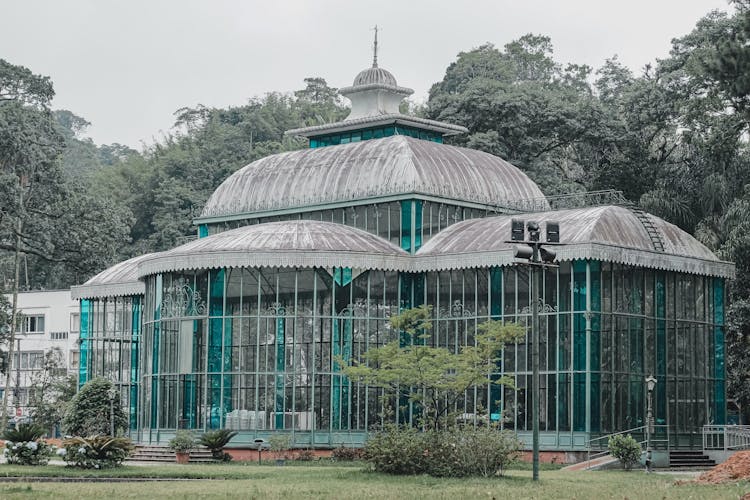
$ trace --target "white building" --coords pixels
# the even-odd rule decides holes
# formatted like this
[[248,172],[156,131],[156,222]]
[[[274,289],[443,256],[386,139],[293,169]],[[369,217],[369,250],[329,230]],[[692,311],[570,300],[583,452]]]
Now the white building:
[[[9,400],[9,415],[26,416],[30,415],[29,398],[30,388],[34,379],[43,369],[45,353],[52,351],[59,357],[60,374],[77,376],[79,363],[79,337],[80,315],[78,302],[71,298],[70,289],[62,290],[21,292],[18,296],[18,304],[19,312],[24,318],[19,329],[16,333]],[[0,379],[0,398],[4,391],[6,378],[4,374]],[[12,296],[7,295],[8,300],[12,302]]]

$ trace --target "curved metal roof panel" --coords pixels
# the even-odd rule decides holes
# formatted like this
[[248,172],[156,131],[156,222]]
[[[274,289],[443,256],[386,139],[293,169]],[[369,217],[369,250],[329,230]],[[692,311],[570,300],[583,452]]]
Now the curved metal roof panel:
[[71,295],[73,299],[94,298],[137,295],[143,295],[145,292],[144,283],[138,280],[137,269],[138,264],[143,260],[156,254],[151,253],[135,257],[118,263],[99,273],[81,285],[71,287]]
[[515,216],[500,216],[469,220],[452,225],[429,240],[417,253],[416,271],[508,265],[514,261],[514,248],[518,243],[508,242],[511,234],[511,221],[515,218],[542,223],[557,221],[560,225],[560,245],[553,248],[559,260],[592,259],[680,272],[726,277],[734,277],[734,264],[719,260],[712,252],[693,237],[676,226],[650,214],[644,214],[656,230],[664,248],[664,252],[655,250],[653,241],[642,220],[632,211],[627,208],[618,206],[597,207],[523,214]]
[[541,190],[526,174],[506,161],[487,153],[403,136],[394,136],[342,145],[296,151],[273,155],[256,161],[237,171],[223,182],[214,192],[205,205],[201,217],[218,217],[272,210],[287,209],[361,199],[414,193],[497,206],[524,199],[543,198]]
[[296,220],[245,226],[189,242],[181,246],[143,259],[138,266],[139,277],[157,273],[190,269],[203,269],[229,267],[346,267],[368,269],[401,270],[410,268],[410,257],[408,253],[388,241],[359,229],[335,223],[304,220]]

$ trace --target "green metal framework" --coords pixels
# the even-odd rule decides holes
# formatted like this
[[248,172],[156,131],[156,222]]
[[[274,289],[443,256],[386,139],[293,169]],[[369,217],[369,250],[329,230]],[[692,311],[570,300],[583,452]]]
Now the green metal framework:
[[104,377],[113,382],[120,392],[121,403],[128,413],[131,430],[136,428],[137,416],[138,387],[140,374],[139,367],[139,346],[142,322],[142,296],[129,296],[127,297],[109,297],[97,299],[82,299],[80,306],[81,314],[80,343],[79,387],[95,377]]
[[[201,429],[224,428],[239,430],[238,444],[280,429],[293,434],[296,444],[321,446],[362,443],[370,429],[382,424],[381,390],[354,382],[341,375],[333,359],[361,360],[365,350],[397,338],[387,319],[407,307],[423,303],[434,306],[434,330],[430,343],[455,349],[472,343],[476,325],[490,318],[529,323],[530,299],[527,269],[511,267],[417,274],[344,269],[229,269],[157,275],[147,279],[143,360],[143,391],[139,427],[144,441],[160,441],[180,427]],[[549,449],[580,449],[589,437],[643,425],[645,416],[644,378],[653,372],[659,381],[656,392],[656,423],[670,425],[675,435],[693,436],[705,422],[724,423],[723,280],[591,261],[568,262],[543,276],[540,397],[542,446]],[[456,411],[479,419],[486,415],[525,438],[530,430],[530,338],[506,347],[493,379],[509,374],[518,388],[494,386],[468,391]],[[419,410],[411,407],[392,418],[415,425]]]
[[400,125],[391,124],[384,126],[364,129],[360,129],[348,132],[342,132],[317,136],[309,138],[309,148],[316,148],[344,144],[366,140],[383,138],[395,135],[401,135],[439,143],[443,143],[443,134],[439,132]]

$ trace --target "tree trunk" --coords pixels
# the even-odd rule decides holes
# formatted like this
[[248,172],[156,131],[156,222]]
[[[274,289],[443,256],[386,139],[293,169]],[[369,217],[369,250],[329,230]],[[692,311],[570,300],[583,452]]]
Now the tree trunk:
[[[15,342],[15,336],[18,313],[18,301],[20,270],[21,236],[23,228],[23,218],[19,215],[16,227],[17,232],[16,237],[16,245],[14,257],[14,276],[11,320],[7,363],[6,368],[6,378],[3,395],[2,408],[0,414],[0,432],[3,432],[7,426],[8,414],[8,395],[10,390]],[[19,205],[23,208],[23,187],[22,185],[19,194]]]

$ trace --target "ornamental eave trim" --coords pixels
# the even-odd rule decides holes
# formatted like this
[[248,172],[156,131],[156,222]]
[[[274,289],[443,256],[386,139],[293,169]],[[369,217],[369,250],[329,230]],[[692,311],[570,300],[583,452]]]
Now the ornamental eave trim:
[[130,296],[145,295],[145,285],[141,280],[121,283],[108,283],[71,286],[71,298],[75,300],[82,299],[88,299],[109,297]]
[[[203,253],[154,256],[141,262],[138,267],[139,278],[158,273],[186,270],[247,267],[282,267],[321,268],[342,267],[407,272],[411,273],[512,265],[519,262],[514,258],[514,249],[509,248],[484,252],[405,256],[369,254],[361,252],[303,251],[218,251]],[[558,261],[587,260],[596,260],[661,270],[727,278],[735,278],[735,267],[732,263],[597,244],[562,245],[556,248]]]

